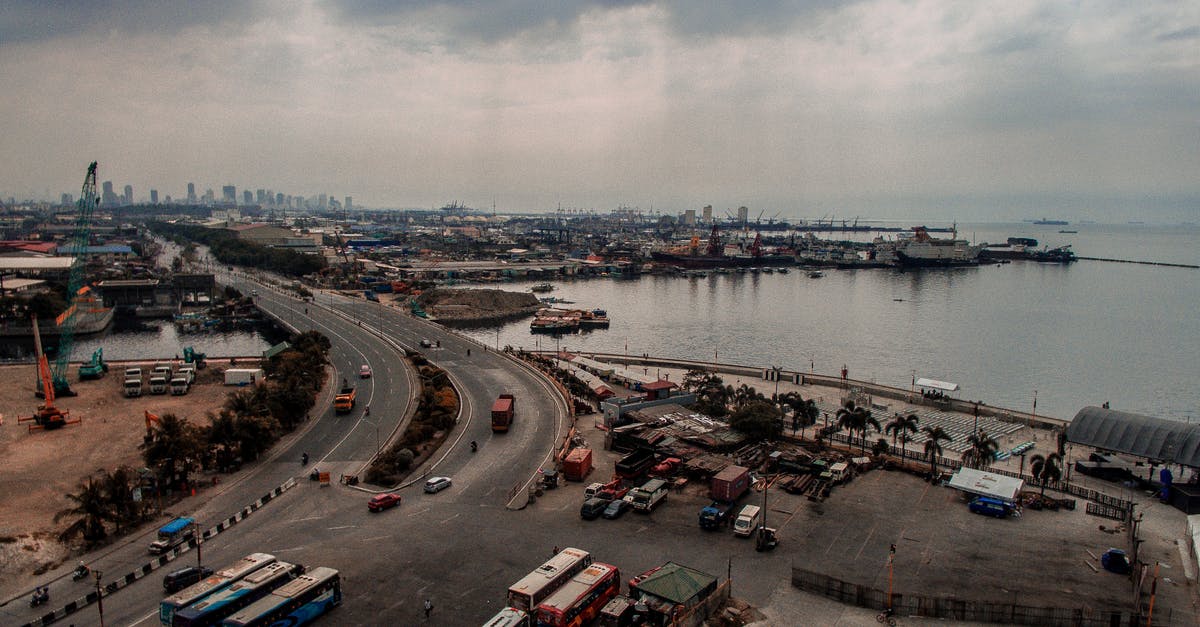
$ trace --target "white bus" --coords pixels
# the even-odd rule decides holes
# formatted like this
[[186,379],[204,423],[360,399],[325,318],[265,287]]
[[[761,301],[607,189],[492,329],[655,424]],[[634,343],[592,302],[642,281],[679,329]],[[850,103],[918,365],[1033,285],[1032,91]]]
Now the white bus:
[[509,606],[530,613],[543,601],[565,583],[592,563],[593,559],[590,553],[581,549],[567,547],[509,588],[507,601]]

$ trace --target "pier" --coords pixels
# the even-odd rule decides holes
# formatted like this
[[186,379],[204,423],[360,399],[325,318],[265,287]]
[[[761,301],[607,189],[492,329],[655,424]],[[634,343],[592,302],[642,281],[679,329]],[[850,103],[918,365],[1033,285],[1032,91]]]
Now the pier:
[[1164,262],[1143,261],[1093,257],[1078,256],[1077,260],[1086,260],[1133,264],[1183,268],[1194,269],[1200,269],[1200,265],[1183,264]]

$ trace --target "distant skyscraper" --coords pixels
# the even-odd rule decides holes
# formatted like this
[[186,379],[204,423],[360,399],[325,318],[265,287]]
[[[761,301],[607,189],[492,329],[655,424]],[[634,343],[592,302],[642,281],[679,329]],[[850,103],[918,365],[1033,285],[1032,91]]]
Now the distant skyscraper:
[[189,182],[187,185],[187,202],[192,204],[196,203],[197,197],[195,191],[195,187],[194,183]]
[[73,195],[69,193],[62,193],[60,203],[64,206],[68,206],[73,204]]
[[150,200],[151,204],[157,205],[159,201],[158,196],[158,190],[154,189],[150,189]]
[[232,185],[227,185],[222,187],[222,201],[230,204],[236,204],[236,187]]
[[706,223],[711,223],[713,220],[712,214],[713,210],[711,205],[704,206],[702,211],[703,221]]
[[324,193],[319,194],[317,201],[317,208],[322,210],[328,207],[328,195]]
[[275,196],[275,204],[278,206],[286,206],[285,201],[285,195],[282,193],[277,193]]
[[749,209],[744,206],[740,206],[737,210],[737,219],[738,223],[742,224],[746,224],[748,221],[748,215]]
[[133,204],[133,189],[131,185],[124,185],[124,202],[127,206]]
[[253,193],[249,190],[244,190],[243,196],[243,200],[245,205],[250,205],[254,204],[254,197]]
[[346,196],[344,200],[344,208],[348,211],[353,209],[352,196]]
[[264,206],[267,202],[266,197],[266,191],[260,188],[256,190],[255,197],[257,203]]
[[203,196],[202,201],[207,204],[211,204],[215,202],[215,192],[210,188],[208,188]]
[[684,212],[683,222],[685,225],[692,226],[696,225],[696,211],[693,209],[689,209]]
[[102,190],[101,199],[103,204],[107,206],[115,206],[117,203],[117,197],[113,189],[113,185],[112,181],[104,181],[102,185]]

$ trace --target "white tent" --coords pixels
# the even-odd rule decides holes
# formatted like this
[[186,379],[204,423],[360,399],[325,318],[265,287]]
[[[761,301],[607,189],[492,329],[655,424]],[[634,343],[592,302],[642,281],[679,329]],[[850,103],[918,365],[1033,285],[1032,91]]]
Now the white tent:
[[926,378],[918,378],[915,383],[916,387],[936,389],[949,392],[957,391],[959,388],[958,384],[949,382],[945,382]]
[[970,493],[999,499],[1009,503],[1013,503],[1024,485],[1023,480],[969,468],[962,466],[951,478],[948,485],[953,488]]

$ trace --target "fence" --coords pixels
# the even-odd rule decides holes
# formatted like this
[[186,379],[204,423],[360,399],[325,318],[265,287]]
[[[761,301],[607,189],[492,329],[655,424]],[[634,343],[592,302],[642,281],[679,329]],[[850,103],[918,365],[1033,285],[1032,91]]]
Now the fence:
[[[1097,609],[1088,607],[1037,607],[1007,603],[945,597],[931,597],[913,594],[892,593],[892,605],[898,617],[915,616],[962,621],[1067,627],[1134,627],[1145,623],[1145,619],[1138,614],[1126,611]],[[887,592],[868,586],[849,582],[793,566],[792,583],[796,588],[845,603],[877,610],[886,609]],[[1155,625],[1169,625],[1172,621],[1155,615]]]

